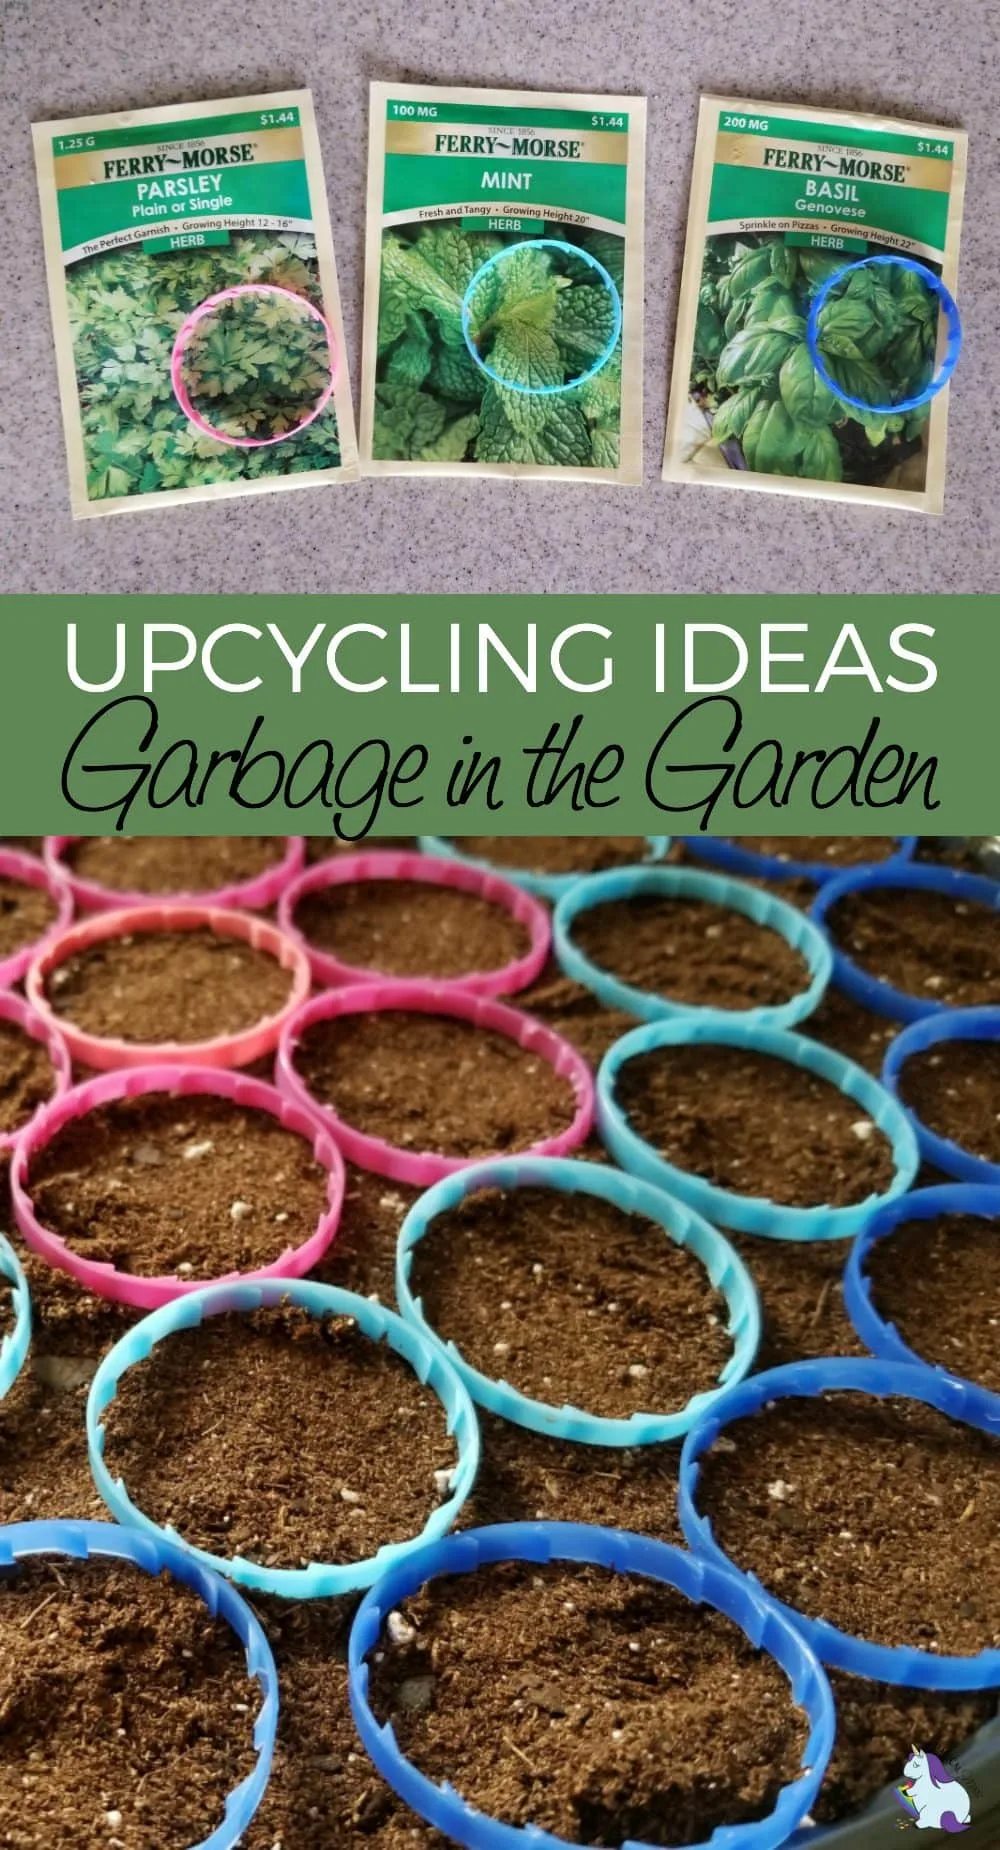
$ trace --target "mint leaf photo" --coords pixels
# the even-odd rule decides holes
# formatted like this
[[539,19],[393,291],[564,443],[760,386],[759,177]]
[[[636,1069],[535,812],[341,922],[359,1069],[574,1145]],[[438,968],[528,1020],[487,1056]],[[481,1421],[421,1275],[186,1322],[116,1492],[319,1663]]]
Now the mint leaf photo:
[[[611,468],[618,466],[621,404],[621,344],[593,377],[583,378],[606,348],[614,327],[614,303],[591,264],[543,244],[528,246],[522,235],[465,231],[455,219],[426,226],[394,227],[383,232],[373,450],[375,459],[438,462],[478,461]],[[602,231],[560,232],[598,260],[622,287],[624,240]],[[524,246],[486,272],[472,294],[470,332],[478,353],[503,382],[494,381],[469,355],[462,332],[462,300],[477,271],[492,257],[515,245]]]

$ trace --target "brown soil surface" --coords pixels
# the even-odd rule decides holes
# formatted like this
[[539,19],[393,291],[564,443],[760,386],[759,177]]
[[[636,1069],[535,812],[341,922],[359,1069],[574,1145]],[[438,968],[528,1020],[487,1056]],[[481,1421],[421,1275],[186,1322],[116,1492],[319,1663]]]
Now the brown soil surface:
[[906,1221],[870,1249],[864,1265],[872,1283],[872,1301],[881,1315],[895,1324],[903,1340],[922,1357],[1000,1393],[1000,1222],[973,1215],[945,1215],[935,1218]]
[[286,853],[283,837],[136,837],[116,836],[82,838],[65,849],[63,858],[74,874],[112,890],[156,894],[180,892],[208,892],[249,880],[277,865]]
[[297,906],[294,921],[309,943],[351,965],[394,976],[447,979],[501,968],[526,954],[530,942],[528,930],[500,906],[470,893],[411,880],[362,880],[305,894]]
[[[373,1664],[372,1701],[378,1716],[392,1719],[401,1748],[435,1781],[446,1778],[478,1809],[519,1826],[530,1823],[578,1843],[615,1846],[627,1839],[676,1844],[703,1842],[717,1825],[764,1817],[798,1767],[806,1731],[782,1671],[753,1648],[730,1622],[656,1583],[586,1567],[500,1565],[434,1582],[402,1610],[417,1636],[397,1646],[384,1634],[382,1662]],[[412,1707],[412,1682],[431,1678],[431,1700],[425,1708]]]
[[317,1021],[304,1033],[296,1055],[296,1067],[314,1097],[360,1131],[398,1146],[469,1157],[518,1150],[566,1127],[575,1115],[572,1088],[539,1054],[523,1048],[505,1036],[447,1017],[389,1010]]
[[572,1044],[593,1068],[597,1066],[614,1041],[638,1025],[635,1016],[605,1007],[592,992],[562,973],[554,958],[550,957],[534,984],[519,993],[517,999],[518,1008],[538,1018]]
[[5,958],[42,937],[56,919],[58,910],[56,904],[46,890],[0,874],[0,956]]
[[[279,1740],[271,1786],[245,1844],[254,1850],[330,1850],[330,1819],[336,1819],[342,1850],[442,1850],[443,1841],[398,1801],[377,1775],[357,1741],[346,1702],[346,1640],[354,1602],[256,1601],[277,1656],[283,1696]],[[35,1362],[45,1370],[45,1383],[28,1373],[0,1407],[0,1521],[32,1516],[102,1515],[87,1465],[83,1418],[87,1381],[97,1355],[134,1320],[133,1314],[90,1298],[27,1254],[36,1314]],[[612,1451],[563,1443],[515,1428],[488,1415],[482,1417],[484,1453],[479,1482],[463,1513],[464,1524],[551,1517],[623,1526],[679,1542],[675,1511],[677,1447],[661,1446]],[[838,1743],[830,1778],[815,1812],[824,1821],[863,1804],[879,1786],[898,1776],[911,1739],[931,1740],[946,1757],[993,1711],[994,1696],[959,1698],[896,1690],[834,1675],[840,1708]],[[343,1229],[320,1273],[361,1291],[376,1290],[391,1302],[392,1253],[398,1220],[416,1191],[353,1171]],[[790,1346],[796,1342],[797,1313],[790,1295],[781,1305]],[[759,1246],[777,1252],[776,1243],[749,1242],[751,1261]],[[431,1692],[426,1683],[412,1692],[418,1701]]]
[[33,1160],[28,1185],[39,1220],[87,1260],[112,1262],[120,1271],[149,1275],[178,1272],[204,1278],[261,1267],[311,1237],[326,1206],[326,1171],[313,1157],[309,1142],[264,1113],[214,1096],[177,1097],[160,1093],[109,1103],[69,1123]]
[[843,896],[826,914],[826,925],[835,943],[866,973],[912,996],[959,1007],[1000,1002],[1000,910],[931,890],[885,887]]
[[[340,1821],[339,1844],[359,1850],[444,1850],[445,1841],[399,1801],[377,1775],[356,1739],[347,1706],[346,1650],[352,1608],[345,1601],[302,1604],[259,1601],[279,1667],[282,1701],[278,1746],[268,1793],[245,1841],[248,1850],[330,1850],[330,1818]],[[950,1757],[995,1711],[995,1697],[936,1694],[892,1688],[832,1672],[840,1716],[838,1740],[827,1781],[814,1812],[820,1822],[840,1817],[864,1804],[880,1786],[899,1777],[911,1740],[933,1740],[939,1753]],[[418,1710],[434,1700],[435,1680],[424,1667],[415,1677],[399,1682],[404,1701]]]
[[361,841],[344,842],[332,835],[306,837],[306,862],[311,865],[326,858],[376,849],[381,850],[416,850],[416,839],[411,836],[373,836]]
[[662,1046],[630,1060],[619,1071],[615,1093],[633,1128],[676,1166],[727,1190],[797,1207],[844,1206],[887,1189],[893,1174],[891,1147],[857,1104],[820,1077],[764,1053],[718,1044]]
[[313,1561],[348,1562],[369,1557],[383,1544],[417,1535],[441,1496],[434,1473],[453,1467],[457,1454],[437,1398],[395,1353],[363,1336],[351,1319],[315,1319],[287,1305],[247,1317],[222,1315],[166,1339],[146,1362],[128,1372],[106,1417],[108,1467],[123,1478],[136,1505],[159,1523],[170,1523],[190,1542],[224,1556],[239,1554],[267,1566],[295,1567]]
[[54,1086],[54,1072],[46,1047],[25,1032],[14,1022],[0,1019],[0,1133],[9,1134],[21,1128],[41,1105],[51,1097]]
[[756,1367],[760,1370],[811,1357],[868,1353],[855,1333],[844,1305],[841,1282],[850,1247],[850,1240],[786,1241],[731,1232],[727,1234],[750,1270],[759,1293],[763,1312],[762,1341]]
[[480,1419],[483,1447],[480,1474],[458,1525],[462,1528],[509,1521],[558,1520],[624,1527],[684,1546],[676,1511],[680,1446],[671,1443],[628,1448],[607,1448],[568,1443],[511,1424],[481,1410]]
[[252,1724],[261,1702],[260,1686],[247,1675],[241,1647],[226,1625],[213,1619],[195,1594],[165,1575],[155,1581],[126,1563],[38,1561],[0,1582],[0,1841],[16,1850],[92,1850],[95,1844],[120,1844],[124,1850],[183,1850],[221,1825],[226,1795],[254,1766]]
[[880,1076],[888,1048],[903,1025],[880,1016],[831,985],[816,1011],[797,1027],[797,1031],[825,1044],[869,1071],[876,1077]]
[[147,1044],[196,1042],[250,1028],[286,1005],[292,979],[273,957],[242,940],[199,928],[188,931],[140,932],[97,942],[59,964],[45,978],[50,1005],[79,1029],[91,1035]]
[[32,854],[38,858],[42,856],[44,845],[44,837],[28,836],[1,836],[0,841],[0,846],[18,851]]
[[604,1417],[627,1418],[638,1411],[676,1411],[695,1393],[714,1387],[731,1351],[726,1304],[693,1254],[675,1245],[656,1224],[597,1197],[542,1188],[477,1192],[453,1212],[439,1216],[414,1251],[411,1284],[437,1334],[454,1342],[466,1360],[487,1376],[501,1377],[532,1398],[556,1406],[568,1403]]
[[366,1295],[376,1295],[388,1306],[394,1306],[395,1251],[400,1225],[413,1202],[418,1198],[421,1190],[348,1165],[344,1204],[336,1238],[310,1277]]
[[1000,1515],[1000,1442],[916,1402],[836,1391],[819,1399],[776,1402],[772,1408],[726,1428],[732,1449],[713,1449],[702,1458],[698,1500],[726,1554],[794,1608],[878,1643],[966,1655],[1000,1645],[1000,1588],[997,1581],[996,1533]]
[[640,896],[601,904],[580,913],[571,924],[573,942],[594,965],[637,988],[690,1005],[737,1009],[784,1003],[807,987],[809,977],[806,962],[777,932],[759,925],[733,908],[688,899]]
[[646,837],[578,837],[542,836],[508,837],[473,836],[454,838],[454,845],[460,852],[502,868],[553,874],[584,874],[645,862],[649,852]]
[[900,1071],[899,1086],[902,1098],[929,1130],[960,1145],[964,1150],[992,1163],[1000,1163],[1000,1041],[955,1040],[936,1043],[906,1060]]
[[743,836],[731,839],[734,845],[755,853],[784,861],[810,862],[844,868],[884,861],[895,853],[898,845],[894,837],[877,836],[865,837],[836,837],[809,835],[803,837],[787,836]]
[[919,862],[950,866],[981,875],[988,871],[977,851],[976,843],[984,838],[923,837],[919,840],[915,858]]

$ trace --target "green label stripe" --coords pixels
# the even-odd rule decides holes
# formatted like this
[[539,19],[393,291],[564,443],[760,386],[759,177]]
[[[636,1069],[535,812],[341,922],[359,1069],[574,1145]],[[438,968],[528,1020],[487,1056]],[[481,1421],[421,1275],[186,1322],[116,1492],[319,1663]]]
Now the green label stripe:
[[[388,214],[438,205],[454,204],[457,209],[481,199],[501,215],[516,211],[528,204],[569,209],[625,224],[627,166],[581,162],[484,161],[471,158],[451,160],[436,156],[388,154],[385,163],[383,211]],[[502,190],[483,185],[484,176],[495,172],[522,180],[521,186]]]
[[718,131],[755,135],[763,139],[789,139],[933,158],[952,160],[954,152],[953,143],[929,133],[905,133],[819,122],[780,118],[769,114],[722,108],[718,117]]
[[611,109],[591,111],[529,107],[454,104],[392,99],[387,102],[387,120],[422,121],[476,124],[506,124],[516,126],[586,130],[598,129],[628,133],[628,115]]
[[209,246],[223,246],[229,244],[231,236],[229,230],[218,229],[194,232],[180,233],[142,240],[142,250],[147,253],[157,253],[183,249],[194,249]]
[[792,247],[830,249],[855,253],[863,253],[867,251],[867,240],[831,232],[824,233],[819,227],[816,232],[790,232],[785,234],[784,243]]
[[[714,169],[708,215],[709,223],[782,217],[815,217],[817,231],[822,229],[825,220],[857,219],[858,231],[870,237],[879,229],[944,251],[950,194],[864,181],[830,182],[845,188],[845,193],[831,197],[807,196],[806,183],[818,177],[717,164]],[[825,209],[809,211],[810,206]]]
[[523,217],[497,210],[486,215],[466,215],[461,218],[461,229],[474,231],[493,230],[515,231],[536,236],[543,236],[545,229],[545,220],[535,217]]
[[147,144],[176,143],[205,138],[223,138],[244,133],[299,125],[299,110],[295,107],[280,108],[181,122],[148,123],[85,134],[53,137],[52,148],[56,155]]
[[[186,193],[159,199],[139,194],[138,186],[149,182],[126,181],[62,190],[58,196],[62,245],[65,250],[115,232],[133,228],[137,239],[167,232],[172,219],[201,216],[209,226],[214,210],[202,202],[217,197],[228,202],[213,208],[217,212],[307,219],[311,214],[306,168],[303,162],[270,162],[257,167],[223,169],[221,192]],[[165,206],[166,210],[146,215],[139,207]],[[193,180],[210,177],[205,169],[183,177]],[[156,176],[161,180],[182,176]]]

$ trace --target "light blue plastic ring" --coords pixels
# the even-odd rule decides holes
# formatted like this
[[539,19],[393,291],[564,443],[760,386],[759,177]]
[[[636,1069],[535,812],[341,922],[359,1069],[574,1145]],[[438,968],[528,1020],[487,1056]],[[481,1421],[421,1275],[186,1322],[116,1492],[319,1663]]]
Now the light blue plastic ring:
[[[754,1365],[761,1335],[761,1307],[751,1275],[733,1247],[715,1228],[661,1191],[620,1172],[591,1163],[561,1159],[512,1157],[479,1163],[432,1186],[412,1207],[399,1232],[396,1259],[396,1298],[403,1316],[444,1347],[475,1402],[502,1418],[548,1436],[591,1445],[627,1447],[679,1439],[728,1384],[742,1379]],[[457,1208],[467,1196],[488,1189],[511,1190],[524,1187],[549,1188],[569,1194],[590,1194],[661,1225],[670,1240],[696,1255],[731,1311],[728,1328],[735,1346],[714,1388],[695,1394],[681,1409],[665,1413],[636,1413],[628,1417],[598,1417],[568,1404],[557,1407],[525,1395],[504,1380],[486,1376],[466,1361],[457,1347],[430,1327],[421,1299],[412,1293],[410,1282],[414,1250],[436,1218]]]
[[[969,1216],[996,1221],[996,1237],[1000,1240],[1000,1188],[947,1184],[916,1191],[879,1209],[866,1223],[851,1248],[843,1281],[844,1303],[853,1326],[863,1343],[874,1354],[889,1360],[931,1368],[943,1376],[958,1372],[931,1361],[909,1346],[893,1323],[876,1309],[872,1296],[872,1281],[867,1270],[867,1260],[875,1244],[892,1236],[899,1226],[918,1221],[954,1216]],[[973,1383],[980,1393],[993,1399],[997,1424],[1000,1430],[1000,1395],[978,1383]]]
[[[692,1602],[708,1606],[734,1622],[755,1647],[770,1655],[788,1678],[795,1703],[804,1711],[809,1725],[798,1778],[782,1788],[771,1812],[761,1820],[717,1828],[708,1841],[690,1850],[777,1850],[810,1812],[825,1775],[835,1736],[835,1710],[829,1683],[812,1649],[771,1599],[743,1578],[674,1546],[627,1531],[573,1523],[543,1522],[496,1525],[460,1533],[411,1555],[368,1593],[356,1613],[349,1641],[348,1683],[351,1708],[361,1740],[377,1770],[412,1810],[445,1835],[472,1850],[581,1850],[537,1826],[512,1826],[474,1809],[447,1781],[438,1786],[399,1751],[391,1722],[380,1723],[370,1707],[368,1656],[377,1647],[387,1616],[431,1579],[474,1572],[493,1563],[513,1561],[540,1564],[562,1561],[588,1564],[668,1585]],[[652,1850],[630,1838],[622,1850]]]
[[881,1016],[907,1023],[941,1013],[951,1005],[928,996],[913,996],[866,972],[834,942],[826,922],[828,913],[841,899],[853,893],[874,892],[881,888],[939,892],[952,898],[1000,911],[1000,883],[987,877],[940,866],[913,864],[888,864],[855,870],[842,874],[822,886],[811,907],[811,917],[830,934],[834,960],[834,984],[852,998]]
[[[594,993],[606,1008],[621,1010],[648,1021],[676,1018],[723,1023],[734,1021],[785,1028],[806,1019],[819,1006],[833,972],[833,956],[826,936],[806,914],[771,893],[733,879],[687,867],[622,868],[580,878],[559,901],[553,918],[553,948],[561,970]],[[572,925],[581,913],[608,902],[645,897],[685,898],[736,911],[783,938],[804,959],[810,976],[806,988],[783,1003],[732,1010],[685,1003],[633,986],[593,963],[572,940]]]
[[[457,848],[453,839],[430,836],[419,837],[419,845],[422,852],[454,860],[502,876],[535,896],[556,901],[582,878],[578,873],[553,873],[527,869],[511,868],[483,857],[468,855]],[[664,859],[671,846],[671,836],[647,836],[648,850],[643,864],[659,862]]]
[[923,1157],[927,1162],[958,1181],[973,1184],[1000,1185],[1000,1164],[979,1156],[927,1127],[912,1108],[907,1107],[899,1095],[902,1070],[911,1057],[943,1042],[958,1040],[990,1042],[1000,1041],[1000,1008],[945,1009],[914,1022],[897,1036],[887,1050],[882,1071],[883,1083],[899,1101],[914,1129]]
[[[756,1575],[738,1568],[717,1543],[709,1520],[697,1510],[699,1462],[725,1428],[783,1399],[815,1398],[842,1391],[916,1400],[994,1437],[1000,1436],[1000,1420],[988,1396],[974,1386],[925,1366],[871,1358],[827,1357],[816,1360],[790,1364],[754,1375],[726,1393],[688,1435],[683,1445],[678,1486],[678,1512],[685,1539],[698,1556],[739,1574],[753,1590],[764,1591]],[[989,1649],[972,1656],[954,1656],[909,1646],[884,1646],[845,1632],[822,1619],[814,1619],[779,1601],[778,1605],[825,1664],[869,1679],[923,1689],[976,1690],[1000,1685],[1000,1649]]]
[[10,1300],[14,1326],[8,1329],[0,1343],[0,1401],[9,1392],[24,1365],[30,1345],[32,1324],[30,1294],[27,1279],[17,1255],[5,1236],[0,1233],[0,1277],[8,1282],[11,1288]]
[[55,1520],[20,1523],[0,1528],[0,1572],[31,1557],[55,1555],[83,1562],[96,1558],[127,1561],[154,1578],[164,1571],[197,1595],[213,1617],[221,1617],[243,1645],[248,1675],[261,1686],[262,1702],[254,1724],[253,1739],[257,1760],[250,1774],[226,1796],[223,1822],[190,1850],[231,1850],[242,1840],[264,1796],[270,1775],[279,1716],[279,1686],[274,1658],[260,1622],[235,1589],[191,1559],[190,1555],[163,1541],[106,1522]]
[[[683,837],[684,844],[698,857],[728,873],[777,880],[807,879],[821,885],[841,875],[846,870],[825,861],[810,861],[765,854],[749,849],[738,839],[698,835]],[[882,867],[912,860],[919,838],[915,836],[896,837],[897,849],[883,860],[862,865]]]
[[[181,1548],[187,1556],[247,1588],[291,1599],[311,1599],[342,1595],[370,1586],[384,1571],[423,1543],[440,1537],[452,1526],[471,1489],[479,1466],[480,1439],[477,1416],[468,1391],[439,1344],[429,1341],[421,1331],[378,1303],[343,1290],[308,1281],[279,1279],[213,1286],[172,1301],[135,1324],[104,1357],[92,1381],[85,1415],[92,1477],[104,1503],[118,1522]],[[287,1302],[315,1317],[351,1317],[365,1336],[385,1344],[409,1363],[420,1381],[437,1396],[446,1412],[448,1431],[456,1441],[459,1459],[452,1473],[450,1493],[433,1511],[420,1534],[405,1542],[382,1545],[373,1557],[353,1563],[311,1563],[300,1569],[268,1568],[240,1557],[224,1558],[189,1543],[172,1527],[156,1525],[133,1503],[121,1478],[113,1478],[105,1462],[104,1411],[114,1399],[122,1374],[146,1359],[159,1342],[177,1332],[196,1327],[207,1317],[228,1312],[250,1313]]]
[[[962,328],[958,308],[950,292],[935,272],[926,265],[908,257],[887,254],[867,256],[837,269],[826,281],[813,299],[807,323],[806,335],[810,358],[822,382],[841,403],[875,416],[890,416],[904,414],[919,408],[939,393],[949,381],[956,367],[962,346]],[[819,317],[832,291],[851,273],[877,265],[895,267],[915,274],[938,298],[947,323],[947,345],[941,364],[926,387],[908,398],[885,404],[873,404],[864,399],[852,396],[842,389],[827,369],[819,344]]]
[[[898,1102],[871,1075],[830,1048],[799,1034],[735,1021],[725,1023],[690,1020],[658,1022],[629,1032],[612,1045],[597,1074],[597,1124],[602,1141],[620,1166],[681,1199],[710,1220],[724,1226],[768,1238],[809,1241],[854,1236],[875,1206],[906,1192],[920,1167],[916,1135]],[[632,1058],[664,1047],[697,1044],[721,1045],[748,1049],[782,1059],[824,1079],[854,1101],[891,1143],[895,1165],[894,1180],[886,1193],[849,1206],[794,1207],[728,1191],[673,1165],[633,1129],[615,1094],[620,1069]]]
[[[622,327],[622,305],[620,293],[608,270],[588,250],[563,240],[552,238],[525,239],[497,251],[475,271],[465,292],[461,307],[462,334],[469,354],[477,368],[506,390],[529,396],[550,396],[574,390],[595,376],[609,361],[618,343]],[[613,311],[612,333],[604,347],[590,366],[570,381],[557,385],[531,386],[517,383],[502,376],[480,355],[471,334],[472,305],[474,293],[486,275],[517,251],[540,247],[561,251],[586,264],[598,275],[611,299]]]

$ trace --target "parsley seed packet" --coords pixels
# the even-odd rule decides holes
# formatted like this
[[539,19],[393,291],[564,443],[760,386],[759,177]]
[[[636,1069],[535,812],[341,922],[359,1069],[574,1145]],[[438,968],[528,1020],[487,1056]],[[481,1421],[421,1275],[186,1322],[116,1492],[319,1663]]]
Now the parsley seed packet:
[[[931,382],[948,346],[947,321],[928,271],[955,294],[968,139],[957,130],[848,113],[707,96],[701,100],[679,312],[663,474],[672,481],[847,499],[938,514],[943,507],[948,390],[914,404]],[[814,364],[806,334],[814,302],[820,372]]]
[[77,518],[356,478],[358,464],[332,238],[311,95],[305,90],[35,124],[33,131],[73,514]]
[[638,484],[641,480],[642,342],[642,222],[645,133],[644,99],[375,83],[372,87],[360,464],[364,474],[488,475]]

